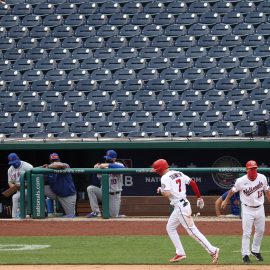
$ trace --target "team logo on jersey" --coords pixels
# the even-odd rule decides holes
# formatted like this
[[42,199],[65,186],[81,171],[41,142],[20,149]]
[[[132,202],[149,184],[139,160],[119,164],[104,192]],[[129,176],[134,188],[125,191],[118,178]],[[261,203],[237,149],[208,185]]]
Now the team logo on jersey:
[[257,186],[246,188],[248,189],[243,190],[243,193],[247,196],[248,196],[255,192],[261,188],[263,187],[263,183],[262,182],[258,182],[260,183],[256,185]]
[[[223,188],[228,189],[232,187],[237,177],[238,178],[239,177],[239,173],[237,172],[230,171],[228,172],[224,172],[212,173],[212,177],[214,181],[219,187]],[[212,167],[216,168],[219,167],[229,168],[234,167],[241,167],[241,163],[235,158],[231,156],[222,156],[216,160],[212,166]]]

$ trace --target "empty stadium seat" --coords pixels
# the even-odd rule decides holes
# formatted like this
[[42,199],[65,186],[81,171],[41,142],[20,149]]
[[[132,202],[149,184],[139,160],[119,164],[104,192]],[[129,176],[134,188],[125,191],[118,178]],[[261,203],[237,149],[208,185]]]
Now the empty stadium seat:
[[39,122],[46,124],[51,122],[55,122],[59,120],[59,117],[57,113],[56,112],[48,111],[41,111],[43,112],[38,113],[36,117],[36,121]]
[[111,121],[118,124],[118,123],[123,122],[129,121],[129,117],[130,118],[128,113],[120,111],[113,111],[107,116],[107,120],[110,121]]
[[247,119],[247,115],[244,110],[238,109],[234,109],[236,110],[229,111],[224,114],[224,121],[228,121],[234,123],[234,124],[239,122],[240,121],[245,120]]
[[69,127],[67,123],[65,122],[59,121],[55,121],[57,122],[51,122],[47,124],[46,128],[46,132],[54,134],[56,134],[56,135],[60,133],[69,131]]
[[106,116],[104,112],[93,111],[89,111],[91,112],[86,113],[84,117],[84,121],[87,121],[94,124],[95,123],[106,120]]
[[94,127],[94,131],[96,132],[100,132],[98,133],[104,134],[105,132],[114,131],[116,130],[116,124],[111,121],[103,120],[105,121],[100,121],[95,124]]
[[175,122],[171,122],[165,125],[165,131],[169,131],[170,133],[175,134],[179,132],[186,131],[187,131],[188,128],[187,127],[186,123],[181,121],[173,121]]

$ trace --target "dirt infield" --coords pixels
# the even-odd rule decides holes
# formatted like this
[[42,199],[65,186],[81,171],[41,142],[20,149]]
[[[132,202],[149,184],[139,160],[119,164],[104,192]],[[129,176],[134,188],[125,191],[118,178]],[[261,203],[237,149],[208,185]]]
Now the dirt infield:
[[[0,236],[59,236],[68,235],[72,236],[81,235],[79,236],[88,235],[166,235],[165,226],[168,218],[135,219],[137,218],[113,219],[108,220],[98,219],[91,220],[84,218],[80,218],[65,220],[59,218],[57,219],[35,220],[1,220],[0,225]],[[185,270],[199,270],[207,268],[209,270],[259,270],[267,270],[270,266],[260,265],[252,265],[248,266],[244,265],[227,266],[219,265],[209,265],[205,266],[201,265],[182,265],[179,264],[175,265],[75,265],[0,265],[0,270],[70,270],[74,269],[79,270],[170,270],[174,269]],[[203,233],[207,235],[241,235],[241,220],[230,219],[206,218],[195,218],[196,224]],[[266,223],[266,229],[265,234],[270,236],[270,219]],[[181,234],[187,234],[184,230],[180,229]]]

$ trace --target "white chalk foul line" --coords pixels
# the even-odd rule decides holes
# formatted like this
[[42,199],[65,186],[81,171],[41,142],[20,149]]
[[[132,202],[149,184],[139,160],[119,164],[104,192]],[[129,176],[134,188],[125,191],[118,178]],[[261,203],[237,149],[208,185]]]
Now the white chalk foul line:
[[17,244],[13,244],[9,245],[7,244],[5,245],[0,245],[0,252],[3,251],[24,251],[35,250],[48,248],[51,246],[49,245],[33,245]]
[[[263,251],[259,251],[262,253],[270,253],[270,250],[261,250]],[[241,250],[234,250],[231,252],[236,253],[241,253]]]

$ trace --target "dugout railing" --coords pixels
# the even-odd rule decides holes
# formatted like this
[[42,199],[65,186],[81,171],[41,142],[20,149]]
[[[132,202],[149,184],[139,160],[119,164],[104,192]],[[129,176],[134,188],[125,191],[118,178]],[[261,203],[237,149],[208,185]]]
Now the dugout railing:
[[[102,190],[102,216],[105,220],[109,218],[109,174],[114,173],[128,174],[132,173],[141,174],[153,174],[151,168],[135,168],[113,169],[80,168],[73,168],[61,170],[49,169],[42,168],[34,168],[30,171],[21,174],[20,179],[20,218],[25,219],[27,214],[28,215],[35,219],[40,219],[45,218],[45,209],[44,186],[44,175],[47,174],[56,173],[87,174],[101,174]],[[243,167],[224,167],[216,168],[208,167],[210,168],[204,167],[206,168],[170,168],[177,171],[181,171],[185,173],[193,172],[208,173],[237,173],[241,174],[246,172],[246,169]],[[266,173],[270,173],[270,168],[258,168],[258,172]],[[25,188],[27,191],[27,205],[25,202]]]

